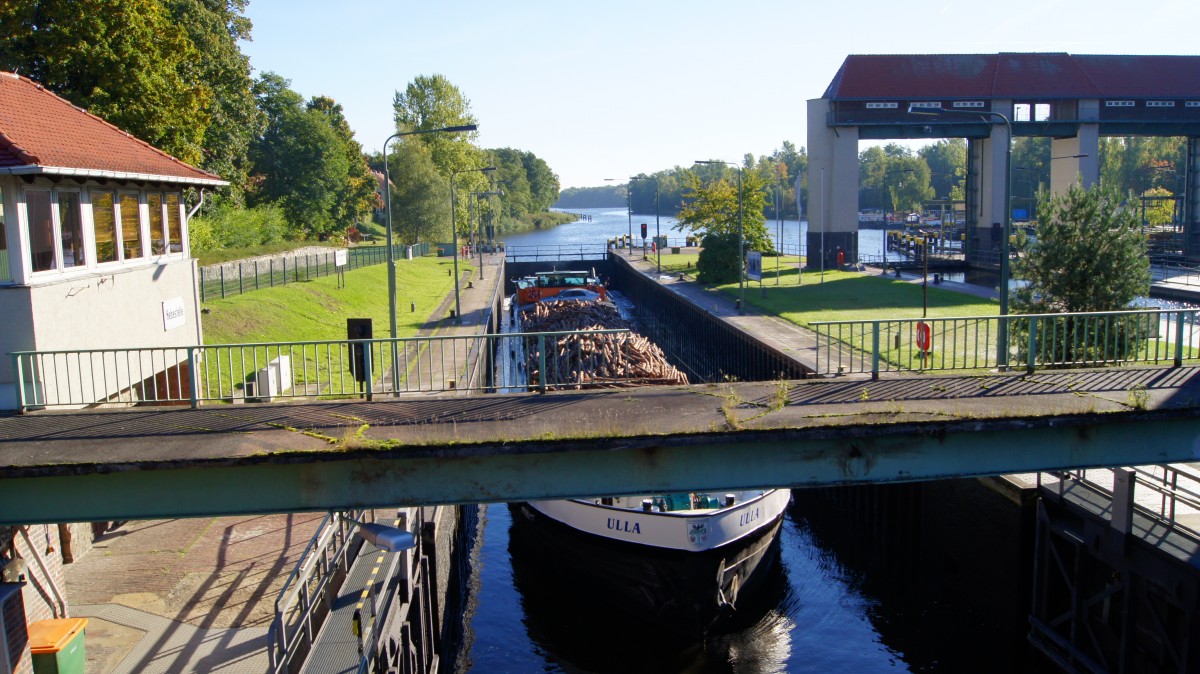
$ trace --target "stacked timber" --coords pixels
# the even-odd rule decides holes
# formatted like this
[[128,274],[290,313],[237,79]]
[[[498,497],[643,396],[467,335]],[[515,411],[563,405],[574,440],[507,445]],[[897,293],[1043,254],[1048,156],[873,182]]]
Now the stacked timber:
[[[635,332],[612,334],[573,334],[545,340],[545,384],[552,388],[586,388],[646,385],[687,384],[687,376],[668,363],[664,353],[656,344]],[[524,314],[522,332],[577,332],[631,328],[630,324],[621,317],[615,306],[597,301],[539,302]],[[542,381],[541,365],[542,359],[537,338],[528,338],[526,349],[531,385]]]

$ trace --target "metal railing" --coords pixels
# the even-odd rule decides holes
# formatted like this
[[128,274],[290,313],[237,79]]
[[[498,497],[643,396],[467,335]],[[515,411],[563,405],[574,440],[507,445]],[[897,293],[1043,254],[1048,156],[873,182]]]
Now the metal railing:
[[332,610],[347,572],[362,546],[362,540],[353,537],[358,525],[351,520],[363,520],[367,515],[363,510],[346,512],[348,518],[334,513],[327,514],[283,586],[275,602],[275,616],[268,630],[268,652],[271,672],[275,674],[296,671],[311,649],[324,619]]
[[[279,285],[306,281],[336,274],[335,251],[331,249],[324,253],[243,261],[199,267],[199,293],[202,302],[212,299],[221,299]],[[384,263],[387,259],[387,246],[362,246],[348,249],[346,271]],[[427,242],[411,246],[413,258],[428,254],[431,246]],[[407,259],[407,246],[396,245],[395,250],[396,260]]]
[[[1196,540],[1200,540],[1200,530],[1188,525],[1181,517],[1200,514],[1200,473],[1170,465],[1152,465],[1129,468],[1135,473],[1132,496],[1134,510],[1147,518],[1165,525]],[[1049,490],[1061,500],[1075,488],[1082,488],[1097,494],[1110,503],[1114,497],[1114,468],[1100,468],[1037,473],[1037,487]]]
[[[32,408],[119,405],[198,405],[204,402],[270,401],[293,398],[340,398],[493,389],[497,353],[516,351],[513,340],[522,340],[520,349],[527,361],[521,365],[537,375],[530,379],[539,390],[608,385],[622,379],[602,380],[589,374],[604,364],[609,371],[623,372],[629,359],[629,330],[605,330],[420,337],[391,339],[253,343],[182,347],[12,352],[16,397],[21,412]],[[595,349],[597,339],[613,346],[602,354]]]
[[1153,262],[1150,266],[1151,278],[1151,283],[1164,282],[1193,286],[1200,285],[1200,269],[1182,264],[1166,262]]
[[506,245],[504,251],[506,260],[513,262],[526,261],[598,260],[603,260],[607,258],[607,249],[604,245],[590,244],[556,244],[552,245]]
[[1177,367],[1200,356],[1200,332],[1195,309],[1183,310],[1150,309],[1133,311],[905,319],[816,322],[809,325],[817,334],[817,369],[822,374],[868,373],[877,378],[880,372],[909,372],[994,369],[1000,366],[997,354],[1000,321],[1006,322],[1008,335],[1006,367],[1024,367],[1029,373],[1039,368],[1093,367],[1170,362]]

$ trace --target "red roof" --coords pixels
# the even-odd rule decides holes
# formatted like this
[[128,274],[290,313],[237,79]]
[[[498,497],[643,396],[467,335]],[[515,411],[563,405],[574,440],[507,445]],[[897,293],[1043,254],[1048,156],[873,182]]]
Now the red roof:
[[836,100],[858,99],[1015,99],[1019,100],[1133,98],[1200,98],[1200,56],[1073,55],[1065,53],[1003,53],[997,54],[849,55],[824,94],[824,98]]
[[219,176],[193,167],[73,105],[30,80],[16,74],[0,72],[0,173],[77,175],[137,179],[206,185],[227,185]]

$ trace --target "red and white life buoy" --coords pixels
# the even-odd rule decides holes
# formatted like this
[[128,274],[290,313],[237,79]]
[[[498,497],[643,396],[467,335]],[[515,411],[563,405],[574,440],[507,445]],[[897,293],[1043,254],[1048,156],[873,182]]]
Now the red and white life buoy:
[[918,323],[916,329],[916,341],[917,345],[921,351],[929,351],[931,343],[931,330],[929,325],[923,321]]

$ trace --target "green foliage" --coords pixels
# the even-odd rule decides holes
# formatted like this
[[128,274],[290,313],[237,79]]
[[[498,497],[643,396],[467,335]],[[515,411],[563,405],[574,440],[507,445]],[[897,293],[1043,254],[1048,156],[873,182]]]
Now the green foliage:
[[[685,203],[678,216],[678,222],[674,229],[696,235],[702,238],[710,234],[731,234],[737,237],[740,228],[744,241],[744,251],[773,252],[763,213],[765,201],[765,181],[755,172],[746,170],[741,185],[742,201],[739,208],[737,176],[730,178],[722,167],[708,166],[704,169],[715,169],[716,177],[706,183],[698,172],[689,174],[686,184]],[[705,171],[710,174],[715,171]]]
[[450,240],[449,183],[439,172],[432,160],[429,148],[423,144],[415,142],[398,143],[389,153],[389,169],[392,186],[392,209],[393,229],[398,242],[406,245],[421,242],[445,242]]
[[737,282],[742,268],[739,259],[739,240],[736,233],[709,233],[702,239],[702,248],[696,265],[697,269],[697,277],[700,282],[714,284]]
[[1144,217],[1147,224],[1153,226],[1169,225],[1173,222],[1175,214],[1175,201],[1170,190],[1160,187],[1156,187],[1145,191],[1141,195],[1144,201]]
[[35,0],[10,0],[0,14],[0,70],[17,71],[94,114],[189,163],[201,164],[203,137],[212,120],[208,111],[216,99],[213,88],[199,78],[193,65],[205,57],[164,3],[154,0],[84,0],[50,2]]
[[318,97],[305,106],[300,95],[289,88],[289,81],[274,73],[264,73],[256,85],[260,108],[266,120],[266,131],[251,145],[251,155],[256,173],[262,180],[251,195],[250,204],[275,203],[282,209],[288,219],[290,235],[296,238],[321,238],[340,234],[369,213],[374,205],[374,182],[361,155],[361,147],[355,142],[338,105],[328,98]]
[[907,147],[893,143],[883,147],[872,147],[860,153],[860,207],[897,212],[922,211],[924,203],[935,195],[930,183],[931,171],[925,159],[914,155]]
[[1126,308],[1134,298],[1147,293],[1149,288],[1149,264],[1136,212],[1121,206],[1122,197],[1119,191],[1100,185],[1086,190],[1073,184],[1066,193],[1059,195],[1043,193],[1039,202],[1035,244],[1014,264],[1014,277],[1027,283],[1016,292],[1014,304],[1018,311],[1033,313],[1063,312],[1112,311]]
[[573,209],[622,207],[626,206],[626,188],[621,185],[605,185],[593,187],[574,187],[561,190],[558,199],[553,206],[562,209]]
[[287,224],[283,212],[279,207],[270,204],[248,209],[239,208],[230,204],[223,204],[206,210],[203,215],[192,219],[189,223],[189,243],[194,256],[198,256],[222,250],[251,248],[283,241],[287,233]]

